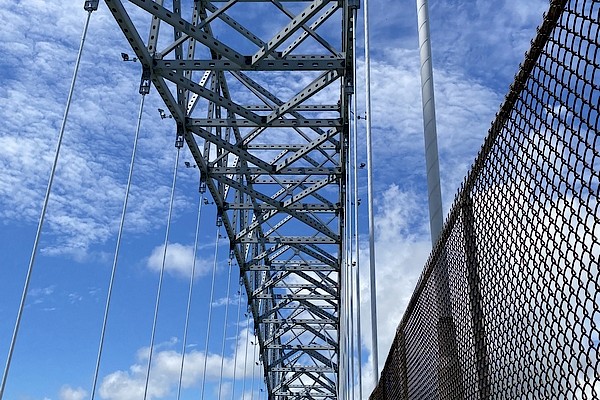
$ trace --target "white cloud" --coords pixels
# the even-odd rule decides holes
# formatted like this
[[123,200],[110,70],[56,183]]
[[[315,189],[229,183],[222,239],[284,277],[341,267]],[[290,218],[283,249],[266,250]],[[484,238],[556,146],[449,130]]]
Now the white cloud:
[[[165,271],[175,276],[184,277],[189,278],[193,268],[194,256],[193,251],[195,246],[189,245],[185,245],[178,243],[170,243],[167,247],[165,262]],[[153,249],[151,254],[147,260],[147,267],[151,270],[159,273],[162,267],[164,252],[164,245],[159,245]],[[196,265],[195,276],[199,277],[206,274],[210,269],[212,264],[211,262],[200,258],[196,258]]]
[[[227,391],[233,390],[232,383],[235,368],[236,379],[251,378],[254,372],[255,380],[259,380],[259,372],[254,367],[253,358],[258,359],[258,347],[249,343],[255,340],[251,337],[246,341],[246,328],[239,332],[235,345],[229,349],[230,354],[223,358],[217,354],[209,353],[206,359],[206,381],[209,387],[219,382],[222,361],[223,363],[223,381]],[[128,370],[121,370],[110,373],[103,378],[99,392],[102,398],[108,400],[136,400],[143,396],[149,351],[147,347],[138,350],[136,363],[130,366]],[[149,398],[158,399],[171,396],[177,388],[179,380],[181,361],[181,352],[174,350],[160,350],[156,349],[153,356],[153,360],[148,389]],[[201,381],[204,369],[205,356],[203,351],[192,350],[186,353],[182,381],[182,388],[197,387]],[[241,393],[241,383],[237,382],[236,393]],[[237,362],[235,358],[234,349],[238,351]],[[163,346],[171,346],[172,342]]]
[[214,301],[212,304],[213,307],[217,307],[224,306],[228,304],[232,304],[234,300],[234,299],[223,297],[224,298],[220,298]]
[[65,385],[60,389],[59,394],[59,400],[83,400],[87,395],[87,391],[80,387],[76,388],[72,388],[71,386]]
[[[374,58],[371,62],[372,86],[372,117],[374,156],[374,168],[377,172],[376,189],[381,192],[394,181],[403,187],[425,192],[425,171],[422,112],[419,73],[419,57],[418,50],[383,48],[384,57]],[[438,142],[443,196],[446,205],[450,204],[464,176],[475,157],[488,130],[495,113],[499,109],[503,95],[479,81],[460,72],[439,68],[434,71],[436,94]],[[359,112],[364,107],[359,105]],[[362,62],[358,67],[363,68]]]
[[[426,208],[414,193],[403,191],[393,184],[384,191],[377,206],[377,212],[375,218],[376,228],[376,259],[379,368],[383,367],[398,325],[411,296],[431,248],[430,240],[425,223]],[[363,346],[371,353],[370,303],[368,244],[361,242],[361,309]],[[363,380],[364,392],[367,397],[373,387],[371,364],[371,355],[368,360],[363,358]]]
[[[137,113],[139,70],[119,61],[119,49],[125,50],[129,47],[106,8],[101,6],[93,15],[67,124],[47,213],[41,251],[49,255],[67,255],[83,262],[97,246],[113,238],[121,211]],[[52,29],[47,28],[48,5],[37,1],[27,0],[0,8],[0,17],[5,24],[0,36],[0,50],[5,56],[0,64],[3,74],[0,95],[4,100],[0,113],[3,123],[0,129],[0,162],[3,172],[0,176],[0,218],[7,222],[33,224],[38,220],[54,154],[85,15],[81,2],[59,1],[52,6]],[[164,222],[174,153],[171,135],[165,134],[173,128],[167,123],[160,123],[155,108],[161,104],[158,96],[154,91],[148,98],[143,122],[126,225],[126,231],[144,232]],[[179,196],[179,206],[185,197]]]
[[34,297],[49,296],[53,294],[55,290],[56,286],[54,285],[53,285],[41,288],[34,288],[29,291],[29,296]]
[[54,294],[56,289],[55,284],[50,286],[33,288],[29,290],[28,295],[29,299],[28,301],[30,305],[39,305],[46,304],[41,308],[45,311],[53,311],[57,308],[47,305],[53,303],[56,297]]
[[[542,22],[542,13],[548,9],[548,2],[543,0],[532,0],[525,3],[518,0],[500,0],[493,3],[480,0],[458,2],[450,0],[431,2],[431,19],[432,41],[434,64],[450,70],[459,70],[479,80],[484,80],[495,84],[496,89],[504,92],[508,89],[507,85],[515,74],[524,54],[530,47],[530,41],[535,35],[534,27]],[[447,18],[450,12],[453,18]]]

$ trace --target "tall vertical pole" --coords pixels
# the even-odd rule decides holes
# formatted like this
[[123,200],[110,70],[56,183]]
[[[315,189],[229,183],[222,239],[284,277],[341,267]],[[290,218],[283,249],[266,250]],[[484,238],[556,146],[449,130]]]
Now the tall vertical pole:
[[428,0],[417,0],[418,28],[419,44],[421,67],[420,71],[421,79],[422,105],[423,109],[425,150],[427,175],[428,197],[431,236],[432,244],[435,245],[441,231],[443,223],[443,217],[439,167],[435,109],[432,57],[430,38],[430,31],[428,5]]
[[362,399],[362,349],[361,326],[361,318],[360,309],[361,305],[360,296],[360,276],[359,272],[360,258],[360,253],[358,231],[359,233],[358,204],[358,171],[357,164],[358,158],[357,154],[358,142],[358,120],[357,89],[357,73],[356,58],[357,40],[356,29],[358,13],[354,8],[353,13],[353,75],[354,92],[353,101],[353,141],[352,152],[353,190],[353,209],[354,217],[353,234],[355,257],[355,261],[353,264],[354,269],[352,273],[355,274],[356,293],[353,286],[352,292],[356,294],[356,318],[357,340],[358,385],[359,398]]
[[[441,233],[443,224],[443,216],[440,183],[435,110],[432,58],[430,39],[430,28],[428,4],[427,0],[417,0],[418,30],[421,67],[421,83],[424,126],[424,137],[425,147],[430,225],[432,245],[435,246]],[[446,261],[445,252],[434,279],[437,293],[438,311],[437,331],[439,348],[438,353],[440,359],[438,367],[438,384],[443,396],[447,395],[445,387],[453,387],[452,397],[458,399],[463,398],[463,392],[461,366],[459,361],[456,337],[456,329],[453,318],[451,299],[450,281]]]
[[372,149],[371,124],[372,115],[371,110],[370,81],[370,59],[369,36],[368,7],[368,0],[364,0],[364,8],[363,10],[364,20],[365,82],[366,124],[367,158],[368,180],[368,208],[369,230],[369,253],[370,273],[371,317],[372,339],[372,364],[374,381],[376,386],[379,379],[378,364],[377,316],[376,297],[375,251],[374,236],[373,186]]

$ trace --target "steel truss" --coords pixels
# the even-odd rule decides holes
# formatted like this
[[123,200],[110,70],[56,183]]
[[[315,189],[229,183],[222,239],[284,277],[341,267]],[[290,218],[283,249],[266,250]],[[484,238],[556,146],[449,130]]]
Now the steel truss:
[[[269,399],[337,399],[342,382],[340,360],[343,355],[343,267],[345,262],[346,170],[349,129],[349,105],[353,90],[353,9],[358,7],[360,0],[232,0],[228,1],[184,0],[161,1],[131,0],[125,4],[118,0],[105,1],[143,67],[140,93],[148,93],[152,81],[177,125],[177,144],[187,143],[201,174],[200,191],[208,189],[217,207],[218,221],[226,231],[247,293],[257,335]],[[148,29],[148,40],[144,42],[140,32]]]

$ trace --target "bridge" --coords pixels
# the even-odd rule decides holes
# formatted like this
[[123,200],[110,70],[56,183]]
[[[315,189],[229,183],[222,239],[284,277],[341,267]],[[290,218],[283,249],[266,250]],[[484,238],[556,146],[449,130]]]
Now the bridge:
[[[199,398],[214,399],[378,399],[597,398],[600,394],[598,350],[600,343],[599,273],[600,245],[600,149],[598,130],[600,96],[599,3],[591,0],[552,0],[534,39],[444,222],[441,205],[426,1],[418,1],[430,223],[433,248],[398,328],[379,378],[375,234],[371,124],[368,2],[355,0],[236,0],[196,1],[104,0],[112,25],[130,46],[121,52],[122,65],[137,66],[136,92],[137,116],[106,116],[106,123],[123,118],[136,123],[130,164],[116,167],[128,172],[120,218],[108,231],[116,232],[115,248],[102,255],[112,265],[103,297],[94,308],[98,316],[94,326],[95,354],[82,350],[93,370],[89,388],[62,388],[61,399]],[[167,210],[163,244],[150,249],[146,264],[157,273],[147,343],[127,349],[110,324],[117,319],[133,330],[139,322],[135,311],[122,315],[116,304],[143,302],[133,289],[118,291],[127,257],[127,221],[135,217],[156,225],[151,213],[138,215],[128,202],[135,197],[136,157],[143,138],[148,101],[157,111],[173,153],[157,153],[155,163],[172,174],[171,187],[144,194],[160,197]],[[94,0],[83,2],[87,15],[46,193],[11,337],[6,339],[7,355],[0,390],[0,400],[12,398],[11,375],[24,380],[28,374],[12,360],[18,356],[21,326],[31,305],[55,288],[32,289],[47,209],[51,203],[54,181],[90,22],[101,5]],[[138,362],[126,372],[107,373],[113,354],[138,349]],[[370,307],[370,325],[360,315],[366,299]],[[359,225],[367,221],[369,238],[361,242]],[[177,198],[182,180],[194,191]],[[174,286],[172,276],[185,276],[187,286]],[[176,326],[165,322],[165,314],[178,314]],[[178,218],[184,203],[195,205]],[[359,280],[369,275],[368,292]],[[359,105],[359,89],[364,87],[365,96]],[[359,47],[366,52],[359,66]],[[356,41],[361,28],[365,43]],[[94,91],[86,102],[102,95]],[[64,368],[58,358],[52,368]],[[192,238],[193,246],[178,243]],[[357,26],[361,12],[365,27]]]

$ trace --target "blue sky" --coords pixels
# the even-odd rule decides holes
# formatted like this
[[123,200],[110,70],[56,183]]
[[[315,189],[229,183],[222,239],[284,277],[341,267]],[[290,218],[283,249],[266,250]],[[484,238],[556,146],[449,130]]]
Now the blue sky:
[[[99,10],[93,14],[42,238],[5,398],[12,400],[81,400],[89,395],[103,311],[130,156],[138,106],[139,64],[120,62],[120,52],[132,52],[102,1]],[[0,99],[0,225],[0,362],[4,363],[22,289],[85,16],[81,1],[0,0]],[[376,222],[380,359],[383,365],[392,337],[430,248],[425,190],[415,4],[411,1],[371,1],[372,83]],[[443,197],[446,210],[477,152],[547,6],[547,1],[431,0],[431,16]],[[153,89],[145,107],[129,209],[127,215],[97,399],[122,400],[138,398],[147,353],[175,154],[173,120],[159,118],[160,99]],[[197,170],[180,166],[163,297],[159,317],[151,392],[154,399],[171,398],[176,387],[197,203]],[[188,348],[189,373],[184,376],[184,398],[199,398],[199,365],[203,364],[207,312],[216,233],[214,209],[209,204],[204,207]],[[216,298],[221,300],[215,307],[209,360],[207,398],[212,398],[217,389],[227,276],[227,242],[221,239],[218,252]],[[236,302],[232,303],[226,337],[225,377],[232,377],[234,347],[239,346],[244,354],[247,345],[243,312],[238,331],[236,321]],[[363,301],[365,365],[370,355],[368,301]],[[362,298],[368,300],[366,243],[362,242]],[[246,392],[250,387],[253,360],[248,360]],[[268,21],[257,22],[257,29],[269,31]],[[241,398],[242,379],[237,381],[235,398]],[[237,296],[235,270],[230,298]],[[369,389],[369,370],[363,372]],[[183,151],[182,162],[192,159]],[[366,174],[360,190],[366,191]],[[240,361],[237,376],[244,372]],[[360,231],[366,235],[366,220]]]

